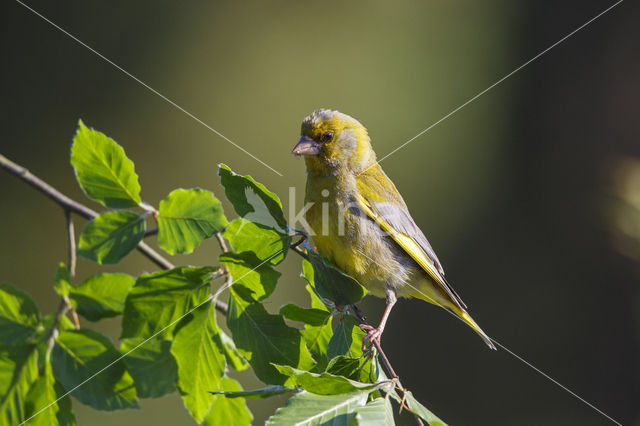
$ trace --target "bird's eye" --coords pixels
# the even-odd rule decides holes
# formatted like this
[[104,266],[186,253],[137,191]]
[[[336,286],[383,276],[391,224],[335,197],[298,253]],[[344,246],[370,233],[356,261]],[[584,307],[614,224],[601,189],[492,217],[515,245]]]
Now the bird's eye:
[[325,132],[321,137],[321,142],[325,143],[331,141],[334,135],[333,132]]

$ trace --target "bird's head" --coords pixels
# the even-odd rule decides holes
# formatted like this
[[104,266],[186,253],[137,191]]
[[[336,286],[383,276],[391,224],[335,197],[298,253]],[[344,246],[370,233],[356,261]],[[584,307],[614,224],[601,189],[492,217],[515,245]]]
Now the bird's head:
[[340,112],[326,109],[320,109],[307,116],[302,122],[300,139],[293,149],[292,154],[305,156],[306,163],[308,171],[317,174],[338,174],[350,172],[358,173],[375,162],[375,154],[372,149],[366,128],[354,118]]

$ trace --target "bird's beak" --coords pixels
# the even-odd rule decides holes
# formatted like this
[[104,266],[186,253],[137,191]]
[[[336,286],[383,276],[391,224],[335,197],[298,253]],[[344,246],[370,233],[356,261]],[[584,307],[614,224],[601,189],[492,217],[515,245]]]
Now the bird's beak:
[[302,136],[298,142],[293,149],[292,153],[296,155],[301,155],[310,156],[316,155],[320,154],[321,144],[310,138],[306,136]]

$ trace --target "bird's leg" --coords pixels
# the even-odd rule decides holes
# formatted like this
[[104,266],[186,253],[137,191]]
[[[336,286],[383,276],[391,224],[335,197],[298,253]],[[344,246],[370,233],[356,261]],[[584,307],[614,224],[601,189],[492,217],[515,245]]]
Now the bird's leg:
[[367,332],[367,336],[363,339],[362,348],[364,353],[367,344],[372,345],[375,340],[380,345],[380,340],[385,326],[391,310],[395,304],[397,300],[397,298],[394,291],[387,288],[386,293],[387,304],[381,320],[379,326],[376,328],[366,324],[361,324],[360,327],[363,331]]

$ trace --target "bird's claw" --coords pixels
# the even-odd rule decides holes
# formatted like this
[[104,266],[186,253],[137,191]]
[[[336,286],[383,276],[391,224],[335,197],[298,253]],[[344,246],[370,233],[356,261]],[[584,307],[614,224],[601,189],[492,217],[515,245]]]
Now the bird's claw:
[[376,342],[379,346],[382,332],[382,330],[366,324],[360,324],[360,329],[368,334],[363,340],[362,345],[362,351],[365,352],[367,345],[374,346]]

